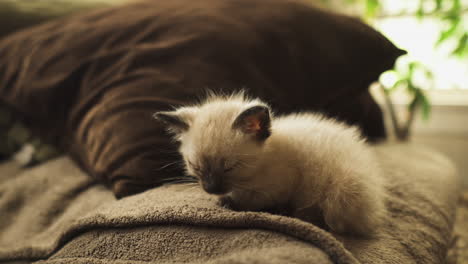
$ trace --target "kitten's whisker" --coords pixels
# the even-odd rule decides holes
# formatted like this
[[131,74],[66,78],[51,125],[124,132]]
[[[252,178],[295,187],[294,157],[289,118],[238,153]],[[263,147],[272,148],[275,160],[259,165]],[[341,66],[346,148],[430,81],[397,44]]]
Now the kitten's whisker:
[[178,185],[182,185],[192,187],[197,187],[198,185],[198,183],[190,182],[184,182],[182,183],[177,183]]
[[180,182],[185,182],[196,183],[199,181],[195,178],[191,177],[187,176],[188,177],[175,177],[165,178],[161,180],[161,183],[167,183],[171,182],[175,183]]
[[253,164],[243,161],[241,161],[239,162],[240,166],[240,167],[251,168],[255,167],[253,165]]
[[188,190],[192,190],[196,188],[200,188],[199,184],[195,184],[195,185],[190,187],[189,189],[188,187]]
[[165,180],[180,179],[196,179],[196,178],[189,176],[176,176],[172,177],[168,177],[162,178]]
[[245,157],[254,156],[254,154],[246,153],[237,153],[236,156],[241,156]]
[[165,185],[179,185],[190,186],[196,184],[194,185],[198,185],[197,183],[191,182],[185,182],[181,181],[183,182],[167,182],[162,184]]
[[153,170],[153,171],[157,171],[162,170],[169,167],[174,165],[179,166],[183,166],[183,162],[177,161],[173,162],[172,162],[164,165],[159,168]]
[[196,183],[198,182],[191,179],[172,179],[165,182],[185,182]]

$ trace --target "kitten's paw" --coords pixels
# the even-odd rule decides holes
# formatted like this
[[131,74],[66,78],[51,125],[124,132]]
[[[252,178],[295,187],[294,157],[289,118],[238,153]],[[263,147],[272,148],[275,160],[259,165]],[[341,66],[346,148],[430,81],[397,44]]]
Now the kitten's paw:
[[262,211],[266,208],[270,208],[269,204],[263,199],[259,199],[259,197],[251,196],[247,193],[237,193],[233,192],[231,194],[219,197],[217,204],[220,206],[236,211]]
[[233,210],[238,210],[236,205],[232,198],[233,197],[227,196],[222,196],[218,198],[217,205],[218,205],[225,208]]

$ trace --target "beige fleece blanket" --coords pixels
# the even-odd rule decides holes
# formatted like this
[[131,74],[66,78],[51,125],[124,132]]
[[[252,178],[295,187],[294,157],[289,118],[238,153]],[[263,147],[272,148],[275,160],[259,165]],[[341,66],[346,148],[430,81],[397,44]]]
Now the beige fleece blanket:
[[457,174],[450,161],[439,154],[421,147],[409,145],[383,145],[376,148],[389,183],[387,207],[390,213],[385,225],[376,238],[367,240],[348,237],[340,237],[320,229],[312,224],[288,217],[254,212],[235,212],[216,206],[214,198],[204,193],[197,187],[165,186],[117,201],[105,187],[98,184],[80,170],[65,156],[32,169],[18,170],[11,162],[0,166],[0,261],[20,263],[38,260],[42,263],[209,263],[347,263],[443,263],[450,240],[459,183]]

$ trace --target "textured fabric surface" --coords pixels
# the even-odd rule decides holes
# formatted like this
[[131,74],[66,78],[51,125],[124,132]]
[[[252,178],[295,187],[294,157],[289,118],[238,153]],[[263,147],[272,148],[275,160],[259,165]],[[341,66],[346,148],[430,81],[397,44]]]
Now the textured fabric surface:
[[181,170],[178,166],[166,166],[179,158],[163,128],[150,117],[155,111],[170,109],[172,105],[193,102],[207,89],[230,91],[244,87],[251,95],[258,96],[270,103],[280,113],[308,110],[322,111],[363,128],[365,134],[373,139],[385,137],[380,109],[368,93],[368,85],[379,77],[380,73],[392,67],[396,58],[405,52],[398,49],[383,36],[357,19],[330,13],[311,7],[306,0],[173,0],[169,1],[147,1],[82,14],[61,19],[16,33],[0,41],[0,99],[22,114],[28,125],[43,137],[68,152],[91,175],[110,184],[118,196],[132,194],[160,184],[165,178],[180,174]]
[[11,163],[2,164],[0,183],[0,261],[38,260],[42,258],[42,263],[276,263],[396,263],[442,263],[451,240],[451,232],[458,193],[459,179],[452,163],[439,154],[421,147],[406,145],[384,145],[375,147],[389,182],[387,204],[389,214],[385,224],[374,239],[363,239],[338,236],[327,232],[310,223],[287,217],[258,212],[237,212],[216,206],[215,198],[204,193],[200,188],[176,185],[160,187],[116,201],[112,193],[82,172],[67,158],[60,158],[35,168],[16,172]]
[[454,229],[453,239],[451,245],[447,259],[447,264],[468,264],[468,192],[465,187],[464,193],[459,198]]

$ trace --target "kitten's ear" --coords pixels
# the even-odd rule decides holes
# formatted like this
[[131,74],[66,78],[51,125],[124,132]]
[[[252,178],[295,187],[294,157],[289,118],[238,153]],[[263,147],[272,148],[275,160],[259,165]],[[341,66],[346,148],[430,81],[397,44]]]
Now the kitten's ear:
[[182,108],[176,111],[167,111],[157,112],[152,116],[156,119],[166,124],[167,128],[172,132],[178,134],[185,132],[189,129],[191,122],[195,113],[195,110],[191,108]]
[[244,133],[253,135],[256,139],[260,140],[264,140],[268,138],[271,134],[271,126],[270,109],[266,106],[262,105],[258,105],[249,108],[241,113],[234,122],[232,126],[235,129],[239,129]]

